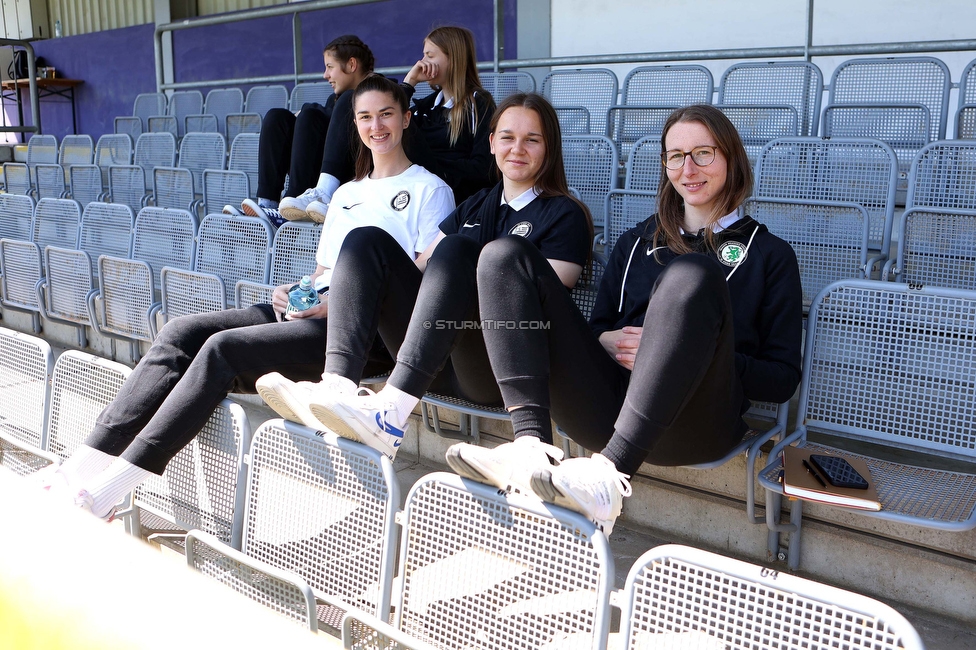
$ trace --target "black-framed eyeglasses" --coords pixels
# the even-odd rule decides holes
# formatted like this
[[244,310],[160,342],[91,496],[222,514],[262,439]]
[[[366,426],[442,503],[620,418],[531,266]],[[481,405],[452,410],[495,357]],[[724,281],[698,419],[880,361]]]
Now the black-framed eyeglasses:
[[686,157],[691,156],[692,159],[696,166],[703,167],[710,165],[715,159],[715,152],[720,148],[716,146],[699,146],[690,151],[672,150],[661,153],[662,164],[668,169],[673,170],[681,169],[684,165]]

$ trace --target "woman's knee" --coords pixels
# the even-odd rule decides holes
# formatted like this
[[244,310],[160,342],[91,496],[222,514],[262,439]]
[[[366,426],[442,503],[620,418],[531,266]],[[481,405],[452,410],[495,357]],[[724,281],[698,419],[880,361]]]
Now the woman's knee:
[[672,300],[691,300],[698,296],[706,296],[719,295],[727,291],[726,276],[721,264],[707,255],[695,253],[690,253],[678,257],[671,262],[655,283],[654,293],[665,290]]
[[516,236],[507,236],[495,240],[487,244],[482,250],[478,260],[478,279],[498,277],[498,275],[519,265],[523,265],[534,253],[539,253],[535,246],[522,237]]
[[283,128],[290,130],[296,121],[296,116],[287,109],[277,108],[271,108],[265,115],[262,121],[262,130],[268,129],[275,130],[279,130]]

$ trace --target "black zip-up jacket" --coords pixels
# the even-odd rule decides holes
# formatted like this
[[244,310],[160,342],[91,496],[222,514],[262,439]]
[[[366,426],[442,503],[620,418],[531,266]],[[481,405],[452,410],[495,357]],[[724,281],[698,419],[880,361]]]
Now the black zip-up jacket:
[[[492,187],[495,183],[494,164],[489,145],[489,127],[494,111],[494,102],[490,94],[479,89],[474,96],[474,116],[466,116],[466,123],[454,145],[450,145],[450,133],[449,110],[442,106],[434,107],[437,91],[428,96],[415,101],[412,108],[413,114],[405,143],[405,150],[410,160],[421,165],[444,180],[454,190],[456,206],[481,189]],[[409,98],[413,96],[414,88],[407,83],[400,83]],[[477,129],[472,133],[472,117],[477,117]]]
[[[791,398],[799,384],[801,371],[802,294],[796,255],[790,245],[769,232],[765,226],[746,216],[733,223],[729,228],[715,234],[716,250],[724,253],[723,268],[730,272],[738,265],[728,282],[733,315],[737,369],[746,399],[781,403]],[[590,323],[595,335],[627,326],[642,326],[652,287],[665,268],[677,255],[665,246],[654,250],[652,239],[656,225],[655,214],[622,235],[614,247],[598,292]],[[695,236],[685,235],[685,241],[695,250],[718,260],[717,252],[707,250],[702,232]]]

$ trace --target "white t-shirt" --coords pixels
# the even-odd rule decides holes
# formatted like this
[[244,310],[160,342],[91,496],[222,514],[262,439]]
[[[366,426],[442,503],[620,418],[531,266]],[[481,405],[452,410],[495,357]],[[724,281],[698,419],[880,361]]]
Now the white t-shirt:
[[438,235],[440,222],[454,211],[455,205],[453,192],[445,182],[419,165],[414,164],[399,175],[380,179],[367,178],[347,183],[339,187],[332,196],[316,254],[316,263],[328,269],[315,283],[319,289],[330,285],[331,273],[346,235],[357,227],[374,226],[381,228],[391,235],[410,256],[423,252]]

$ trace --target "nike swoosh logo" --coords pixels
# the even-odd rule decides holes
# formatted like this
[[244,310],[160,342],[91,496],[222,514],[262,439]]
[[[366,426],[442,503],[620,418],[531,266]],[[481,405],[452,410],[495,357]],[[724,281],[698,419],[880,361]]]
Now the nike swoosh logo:
[[469,228],[481,225],[479,224],[470,224],[467,223],[463,224],[462,228]]
[[348,210],[349,210],[362,204],[362,202],[360,202],[348,206],[344,206],[343,209]]

